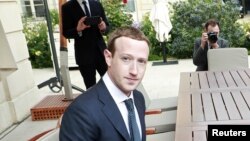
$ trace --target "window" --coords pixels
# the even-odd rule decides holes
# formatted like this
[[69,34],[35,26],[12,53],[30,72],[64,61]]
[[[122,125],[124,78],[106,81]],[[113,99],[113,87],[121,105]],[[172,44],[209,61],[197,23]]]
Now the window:
[[126,11],[131,12],[135,12],[135,0],[128,0],[126,6],[125,7]]
[[21,2],[23,13],[24,16],[29,17],[33,16],[38,17],[43,17],[45,16],[44,7],[45,9],[44,5],[43,0],[25,0],[21,1]]
[[36,13],[36,17],[45,17],[45,9],[44,5],[43,0],[34,0],[35,11]]

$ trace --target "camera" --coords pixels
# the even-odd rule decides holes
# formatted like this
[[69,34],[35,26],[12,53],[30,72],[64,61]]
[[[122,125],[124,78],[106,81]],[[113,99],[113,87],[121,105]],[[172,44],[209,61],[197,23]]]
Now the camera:
[[217,34],[213,32],[209,32],[208,34],[207,32],[209,42],[212,43],[216,43],[218,39]]

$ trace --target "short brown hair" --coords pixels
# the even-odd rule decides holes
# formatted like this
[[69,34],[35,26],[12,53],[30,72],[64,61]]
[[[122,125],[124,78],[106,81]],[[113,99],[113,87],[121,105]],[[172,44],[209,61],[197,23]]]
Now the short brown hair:
[[115,52],[115,43],[116,39],[120,38],[121,37],[126,37],[137,40],[141,41],[145,41],[149,46],[149,41],[147,37],[138,29],[133,27],[127,26],[122,27],[118,28],[110,34],[108,41],[108,49],[112,54],[113,56]]
[[205,24],[205,29],[208,30],[208,26],[211,25],[213,27],[217,25],[218,25],[219,29],[220,27],[219,22],[217,20],[213,19],[209,19]]

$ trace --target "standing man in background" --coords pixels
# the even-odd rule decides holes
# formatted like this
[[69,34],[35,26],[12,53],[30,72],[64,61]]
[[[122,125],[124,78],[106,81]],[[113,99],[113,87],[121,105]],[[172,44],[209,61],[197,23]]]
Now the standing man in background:
[[[62,24],[63,34],[67,39],[73,38],[74,40],[75,58],[86,87],[87,89],[96,84],[96,70],[102,76],[104,75],[107,69],[107,65],[104,58],[103,52],[106,48],[106,45],[102,36],[102,33],[106,31],[109,25],[103,8],[100,2],[93,0],[71,0],[62,5]],[[85,21],[88,17],[92,17],[95,16],[100,16],[100,22],[95,25],[85,25]]]
[[193,62],[197,67],[196,71],[206,71],[208,70],[208,66],[207,55],[208,49],[213,49],[229,47],[228,41],[224,39],[219,37],[220,29],[220,27],[219,22],[214,19],[209,19],[205,24],[204,28],[204,32],[202,34],[201,38],[196,39],[194,45],[193,58]]

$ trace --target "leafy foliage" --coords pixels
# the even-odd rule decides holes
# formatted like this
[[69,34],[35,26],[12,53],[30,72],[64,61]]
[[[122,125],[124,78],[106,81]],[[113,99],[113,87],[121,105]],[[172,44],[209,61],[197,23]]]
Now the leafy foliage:
[[131,14],[125,12],[124,5],[121,0],[102,0],[102,4],[105,10],[107,18],[108,18],[110,25],[110,32],[117,28],[118,27],[129,25],[131,25],[133,21],[132,16]]
[[43,68],[52,67],[51,53],[50,50],[48,40],[47,30],[47,26],[45,22],[39,22],[37,23],[24,21],[24,27],[23,31],[25,35],[27,42],[28,49],[30,57],[30,60],[33,68]]
[[220,37],[227,39],[232,47],[240,47],[244,46],[245,37],[244,32],[239,23],[235,22],[239,19],[239,10],[234,3],[228,2],[225,4],[219,3],[212,0],[207,0],[203,1],[197,0],[189,0],[185,2],[177,2],[172,4],[173,9],[172,13],[173,13],[171,21],[173,25],[173,28],[171,33],[172,41],[172,45],[170,49],[170,53],[175,56],[179,58],[188,58],[192,57],[193,47],[194,42],[195,38],[200,37],[203,29],[203,25],[208,19],[213,18],[217,19],[220,23]]
[[52,22],[52,27],[54,27],[59,24],[59,11],[57,9],[53,9],[51,10],[50,11],[50,15]]
[[245,33],[246,39],[244,43],[244,47],[246,47],[249,51],[250,49],[250,24],[248,23],[243,23],[242,25],[244,30],[246,34]]
[[[34,21],[36,20],[31,17],[25,17],[27,18],[23,18],[23,26],[24,24],[23,31],[24,32],[27,42],[28,49],[30,57],[31,58],[29,58],[31,62],[33,68],[45,68],[52,67],[53,65],[51,58],[51,54],[50,47],[48,39],[48,32],[47,25],[45,21],[36,22]],[[50,14],[52,25],[53,30],[55,26],[59,24],[59,15],[58,10],[54,9],[53,9],[51,11],[50,9]]]

